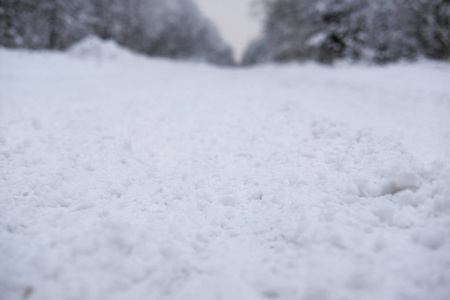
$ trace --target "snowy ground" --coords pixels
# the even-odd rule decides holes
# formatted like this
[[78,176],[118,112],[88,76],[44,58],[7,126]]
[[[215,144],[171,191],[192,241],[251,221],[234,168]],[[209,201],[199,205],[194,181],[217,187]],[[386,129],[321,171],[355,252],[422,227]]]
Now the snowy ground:
[[333,68],[315,65],[268,66],[245,70],[216,68],[200,64],[171,62],[134,56],[108,43],[92,53],[75,49],[69,54],[0,50],[0,300],[125,299],[189,299],[373,300],[450,300],[450,64],[430,62],[379,67],[339,65]]

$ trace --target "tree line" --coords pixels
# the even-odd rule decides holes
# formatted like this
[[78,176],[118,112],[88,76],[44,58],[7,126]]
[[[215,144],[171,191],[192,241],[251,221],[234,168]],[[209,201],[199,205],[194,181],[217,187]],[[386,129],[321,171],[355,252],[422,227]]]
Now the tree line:
[[[262,6],[265,18],[262,35],[249,46],[244,57],[243,64],[248,65],[272,61],[291,61],[314,60],[327,63],[344,58],[382,63],[406,59],[413,60],[420,57],[449,60],[450,56],[450,0],[255,0]],[[204,18],[192,0],[0,0],[0,45],[8,48],[49,49],[64,50],[90,34],[106,39],[112,39],[132,50],[150,55],[174,58],[196,58],[218,64],[229,65],[234,63],[231,48],[224,43],[213,24]]]
[[88,35],[95,35],[105,39],[112,39],[124,46],[139,52],[154,56],[161,56],[175,58],[196,58],[219,64],[233,64],[232,51],[222,40],[213,24],[203,17],[194,3],[190,0],[38,0],[0,0],[0,45],[11,48],[44,49],[64,50]]
[[382,63],[396,61],[400,59],[408,59],[412,60],[422,56],[434,59],[450,59],[450,0],[258,0],[263,7],[265,16],[264,30],[262,36],[251,44],[244,57],[244,64],[253,64],[269,61],[315,60],[326,63],[330,63],[340,58],[361,59]]

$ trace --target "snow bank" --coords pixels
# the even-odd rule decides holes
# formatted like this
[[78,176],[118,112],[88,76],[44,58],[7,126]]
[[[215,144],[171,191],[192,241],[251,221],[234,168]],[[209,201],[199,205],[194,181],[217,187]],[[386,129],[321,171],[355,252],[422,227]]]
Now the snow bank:
[[103,40],[95,36],[89,36],[76,44],[70,47],[68,50],[69,55],[78,58],[84,59],[107,60],[114,60],[122,58],[128,58],[132,55],[130,51],[118,45],[115,41],[111,40]]
[[246,70],[221,70],[203,65],[181,64],[137,58],[110,60],[110,53],[124,54],[115,45],[91,40],[77,46],[89,57],[107,57],[102,64],[67,57],[60,54],[0,51],[0,229],[0,290],[2,299],[287,299],[318,300],[347,299],[429,299],[444,300],[450,297],[450,157],[449,113],[450,109],[449,65],[426,62],[414,65],[397,65],[385,68],[340,65],[333,69],[314,65],[271,66]]

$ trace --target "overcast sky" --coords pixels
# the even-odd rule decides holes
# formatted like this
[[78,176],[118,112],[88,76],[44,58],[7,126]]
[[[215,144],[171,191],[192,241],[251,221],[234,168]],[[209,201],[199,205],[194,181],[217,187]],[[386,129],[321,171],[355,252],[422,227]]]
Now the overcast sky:
[[251,15],[251,9],[250,5],[253,0],[195,0],[205,15],[216,24],[222,36],[228,44],[232,46],[236,57],[240,59],[245,49],[250,41],[257,37],[260,30],[260,23],[258,19]]

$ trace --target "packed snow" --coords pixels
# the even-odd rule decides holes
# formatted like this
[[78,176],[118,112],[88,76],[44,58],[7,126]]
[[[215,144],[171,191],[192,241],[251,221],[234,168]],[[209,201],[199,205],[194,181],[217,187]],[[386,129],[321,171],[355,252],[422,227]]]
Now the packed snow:
[[110,43],[99,45],[91,42],[76,46],[68,54],[0,49],[0,294],[2,300],[190,299],[373,300],[450,300],[450,63],[424,61],[380,67],[341,63],[333,67],[310,64],[271,65],[248,69],[219,68],[202,64],[178,63],[135,55]]

